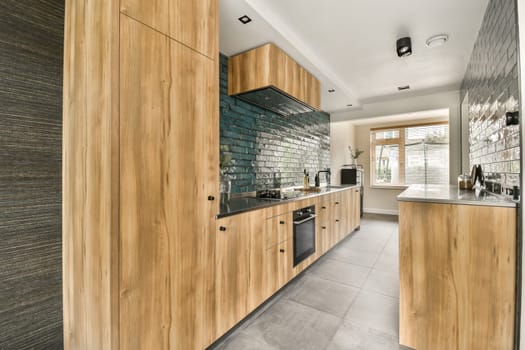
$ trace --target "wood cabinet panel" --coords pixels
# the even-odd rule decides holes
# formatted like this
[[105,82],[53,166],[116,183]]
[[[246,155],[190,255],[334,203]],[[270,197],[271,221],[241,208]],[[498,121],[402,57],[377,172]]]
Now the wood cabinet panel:
[[329,194],[324,196],[320,197],[319,202],[319,206],[317,210],[317,216],[316,220],[317,222],[316,241],[318,256],[320,256],[327,252],[331,247],[331,238],[332,222],[330,212],[331,202]]
[[352,231],[353,231],[360,227],[361,221],[361,190],[357,188],[352,190],[353,192],[353,203],[351,207],[352,213]]
[[331,194],[331,219],[332,223],[331,232],[331,247],[337,244],[341,240],[343,235],[342,219],[342,197],[340,191],[335,193]]
[[514,337],[516,221],[516,210],[511,208],[401,202],[400,210],[400,343],[418,349],[512,349]]
[[283,51],[273,44],[266,44],[255,49],[230,57],[229,62],[229,85],[228,90],[230,95],[235,95],[262,88],[272,86],[303,102],[316,109],[320,109],[320,84],[317,78],[307,71]]
[[118,3],[110,1],[67,1],[65,12],[63,111],[62,243],[64,348],[68,350],[89,350],[93,349],[114,350],[119,349],[118,306],[119,293],[118,272],[119,152],[118,136],[119,132],[118,67],[119,48],[118,31]]
[[291,212],[281,215],[267,219],[265,223],[266,229],[265,235],[262,237],[266,237],[266,249],[271,247],[288,239],[292,239],[293,231],[292,214]]
[[248,213],[217,220],[216,241],[216,267],[215,265],[216,283],[215,315],[216,321],[216,339],[222,335],[248,314],[248,300],[250,265],[250,250],[251,246],[249,229],[251,225],[250,222],[253,217],[253,213]]
[[267,256],[266,287],[266,292],[269,297],[286,284],[292,278],[293,256],[293,240],[287,240],[285,241],[273,246],[266,251]]
[[[211,342],[214,333],[212,320],[214,291],[213,258],[215,249],[213,213],[217,212],[217,202],[207,200],[210,195],[218,197],[216,168],[218,141],[214,133],[218,128],[217,83],[217,70],[215,62],[153,30],[125,16],[121,16],[120,145],[121,150],[120,273],[120,331],[121,347],[127,349],[142,349],[203,348]],[[181,204],[181,198],[192,198]],[[196,94],[203,98],[195,99]]]
[[121,12],[143,23],[193,49],[215,60],[218,58],[218,37],[219,33],[218,28],[218,0],[204,0],[196,1],[174,0],[121,0]]
[[169,12],[170,18],[170,34],[173,38],[205,55],[215,60],[218,60],[219,48],[219,0],[201,0],[197,1],[177,0],[170,0],[170,8]]
[[[249,227],[248,233],[250,241],[249,276],[247,307],[249,312],[256,308],[270,296],[267,292],[268,289],[266,285],[267,281],[266,277],[268,266],[267,256],[268,228],[268,220],[275,222],[277,223],[273,225],[278,231],[277,237],[282,237],[283,241],[286,237],[286,228],[291,224],[285,217],[281,218],[281,216],[270,219],[265,219],[264,211],[256,211],[251,213],[246,223]],[[286,220],[285,225],[278,222]]]

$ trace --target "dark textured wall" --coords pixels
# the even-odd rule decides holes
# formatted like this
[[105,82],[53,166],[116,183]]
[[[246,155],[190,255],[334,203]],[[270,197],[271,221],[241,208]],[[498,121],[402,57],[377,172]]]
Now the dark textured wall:
[[470,164],[482,164],[484,170],[490,179],[506,187],[519,186],[520,160],[520,144],[519,126],[505,126],[505,112],[518,110],[519,106],[518,54],[516,12],[516,4],[514,0],[490,0],[471,58],[462,87],[462,100],[468,92]]
[[0,350],[43,349],[62,349],[61,236],[61,125],[64,0],[21,1],[17,0],[1,0],[0,5]]
[[[330,167],[330,115],[323,112],[309,113],[285,117],[246,103],[234,97],[229,97],[227,93],[228,81],[228,58],[221,54],[220,63],[220,143],[224,153],[232,155],[232,165],[225,169],[226,176],[232,180],[232,192],[248,192],[261,188],[299,185],[303,185],[303,168],[309,171],[312,185],[315,172]],[[228,149],[225,153],[224,147]]]

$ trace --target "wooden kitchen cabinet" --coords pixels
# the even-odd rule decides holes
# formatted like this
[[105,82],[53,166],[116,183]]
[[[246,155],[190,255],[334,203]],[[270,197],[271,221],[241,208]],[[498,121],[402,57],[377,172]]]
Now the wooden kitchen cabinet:
[[344,230],[342,215],[343,213],[342,195],[340,192],[336,192],[331,195],[331,221],[332,221],[330,246],[336,245],[342,238],[344,234],[343,232]]
[[216,239],[215,269],[216,289],[215,307],[216,331],[215,338],[219,337],[247,315],[248,311],[248,298],[250,279],[250,259],[251,237],[250,233],[251,221],[254,217],[253,213],[248,213],[217,220]]
[[[64,96],[64,199],[63,204],[64,284],[64,346],[65,350],[204,349],[215,339],[215,216],[218,211],[219,142],[218,69],[216,46],[218,35],[216,29],[217,15],[213,9],[217,2],[174,3],[165,13],[160,5],[162,1],[122,1],[122,14],[118,2],[97,0],[89,2],[70,2],[65,15]],[[170,24],[187,28],[184,34],[198,42],[212,42],[206,55],[199,53],[198,44],[188,44],[191,40],[153,29],[163,23],[162,14],[169,13]],[[143,11],[140,18],[125,14],[127,9]]]
[[255,90],[271,86],[278,89],[316,109],[320,109],[320,81],[302,67],[282,50],[273,44],[269,43],[249,51],[230,57],[229,62],[229,84],[228,91],[230,95],[236,95]]
[[316,221],[317,225],[316,230],[316,246],[317,256],[319,257],[328,251],[331,247],[331,235],[332,221],[330,212],[331,202],[331,195],[327,194],[320,197],[318,200],[316,207]]
[[361,213],[360,212],[360,193],[361,193],[359,188],[354,188],[356,189],[351,189],[350,191],[351,197],[350,195],[351,202],[349,210],[350,233],[356,230],[360,226],[361,216],[360,218]]
[[269,248],[286,240],[292,238],[293,232],[292,213],[291,212],[266,219],[266,233],[265,235],[266,239],[266,248]]
[[399,233],[400,265],[400,344],[419,350],[439,350],[443,349],[460,350],[468,349],[485,350],[494,349],[509,350],[513,349],[514,334],[516,253],[516,208],[417,202],[404,201],[399,203],[400,211]]
[[340,207],[341,212],[340,233],[340,240],[345,238],[349,234],[353,231],[353,209],[352,211],[353,203],[353,190],[347,190],[341,192],[340,196],[341,200],[341,209]]
[[266,253],[267,255],[267,269],[266,276],[267,282],[266,284],[268,297],[272,295],[287,283],[289,282],[293,274],[292,266],[293,268],[293,240],[289,239],[267,249]]
[[215,60],[218,58],[218,0],[201,0],[197,1],[177,0],[121,0],[121,12],[130,17],[153,28],[158,31],[191,48]]
[[[121,346],[126,349],[139,349],[202,348],[211,341],[214,278],[212,260],[215,249],[213,216],[218,210],[216,201],[208,201],[207,196],[218,193],[216,168],[209,165],[218,162],[215,147],[219,144],[216,133],[218,116],[215,62],[155,31],[122,15],[121,22],[121,92],[120,147],[121,151],[120,252],[120,308]],[[181,198],[192,199],[181,203]],[[194,162],[201,158],[206,162]]]

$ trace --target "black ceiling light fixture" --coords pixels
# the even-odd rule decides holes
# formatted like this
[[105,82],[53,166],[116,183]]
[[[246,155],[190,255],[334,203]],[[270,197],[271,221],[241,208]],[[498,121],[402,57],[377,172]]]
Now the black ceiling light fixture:
[[328,92],[330,93],[334,93],[335,91],[335,89],[329,89]]
[[245,15],[237,19],[241,22],[241,23],[246,24],[251,22],[252,20],[249,16]]
[[400,91],[409,90],[410,88],[410,86],[408,85],[404,85],[406,86],[399,86],[398,89]]
[[396,45],[398,57],[406,57],[411,55],[412,53],[411,37],[404,37],[397,40]]

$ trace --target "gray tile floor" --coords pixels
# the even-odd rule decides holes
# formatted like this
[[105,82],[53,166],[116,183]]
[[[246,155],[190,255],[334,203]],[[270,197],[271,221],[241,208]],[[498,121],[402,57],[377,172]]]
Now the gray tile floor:
[[257,312],[251,316],[221,342],[212,347],[217,350],[373,350],[409,349],[398,345],[398,319],[399,289],[398,266],[398,230],[397,217],[374,215],[365,215],[361,223],[361,230],[356,232],[346,239],[283,289],[269,302]]

